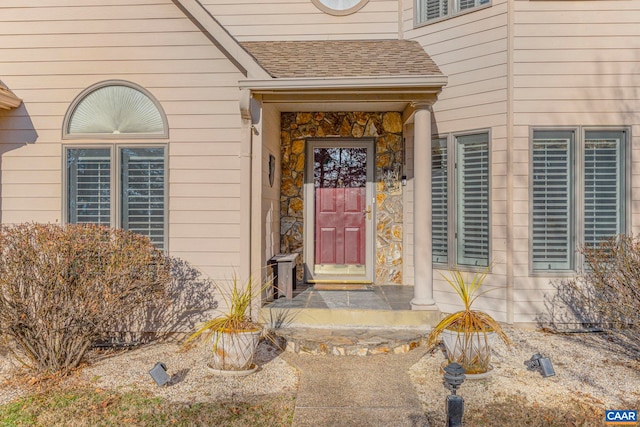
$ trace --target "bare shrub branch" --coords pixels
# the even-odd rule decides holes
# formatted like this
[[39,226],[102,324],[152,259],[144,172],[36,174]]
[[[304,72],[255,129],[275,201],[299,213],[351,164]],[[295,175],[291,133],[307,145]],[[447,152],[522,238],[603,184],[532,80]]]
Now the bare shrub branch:
[[149,302],[164,299],[166,285],[170,282],[169,264],[162,252],[153,247],[148,238],[127,231],[87,224],[70,225],[30,224],[0,227],[0,335],[14,341],[17,347],[24,355],[30,366],[39,370],[53,372],[66,372],[78,366],[92,343],[105,338],[118,322]]

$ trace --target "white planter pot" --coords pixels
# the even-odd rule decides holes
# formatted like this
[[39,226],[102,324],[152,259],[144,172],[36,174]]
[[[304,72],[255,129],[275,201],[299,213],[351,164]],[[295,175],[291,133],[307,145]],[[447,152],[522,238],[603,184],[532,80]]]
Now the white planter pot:
[[456,331],[446,329],[442,331],[441,336],[447,352],[449,363],[455,362],[461,364],[470,375],[486,373],[492,369],[490,363],[491,349],[496,336],[496,332],[475,332],[470,334],[460,333]]
[[228,371],[253,371],[255,367],[253,363],[253,358],[259,342],[260,334],[260,330],[252,331],[229,333],[214,333],[212,337],[213,351],[213,359],[210,366],[213,370]]

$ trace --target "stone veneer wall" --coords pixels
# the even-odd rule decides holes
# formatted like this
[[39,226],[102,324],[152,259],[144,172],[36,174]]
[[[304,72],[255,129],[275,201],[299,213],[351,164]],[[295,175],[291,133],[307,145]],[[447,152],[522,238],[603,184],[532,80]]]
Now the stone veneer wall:
[[[304,261],[303,224],[304,201],[303,192],[305,161],[305,144],[307,138],[317,138],[334,137],[357,138],[370,137],[375,139],[376,164],[375,173],[377,206],[376,215],[375,285],[402,284],[402,261],[403,212],[401,179],[403,158],[402,118],[399,112],[375,113],[357,112],[341,113],[305,112],[301,113],[281,113],[282,184],[281,189],[281,253],[300,253],[299,264]],[[298,278],[302,279],[303,269],[298,268]]]

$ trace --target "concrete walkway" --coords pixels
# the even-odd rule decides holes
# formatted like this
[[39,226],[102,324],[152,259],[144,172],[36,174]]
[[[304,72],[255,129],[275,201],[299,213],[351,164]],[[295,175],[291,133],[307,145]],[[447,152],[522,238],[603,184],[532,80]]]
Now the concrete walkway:
[[281,355],[293,366],[300,370],[301,375],[293,421],[293,427],[312,426],[400,426],[423,427],[428,426],[426,417],[408,374],[408,369],[426,353],[422,347],[403,354],[386,354],[363,357],[353,356],[334,357],[330,356],[297,354],[285,352]]

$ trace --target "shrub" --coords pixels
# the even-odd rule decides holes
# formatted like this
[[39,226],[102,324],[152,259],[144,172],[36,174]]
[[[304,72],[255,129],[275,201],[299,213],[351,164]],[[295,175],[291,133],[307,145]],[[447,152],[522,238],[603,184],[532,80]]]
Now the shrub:
[[169,265],[162,252],[153,247],[148,238],[127,231],[86,224],[71,225],[31,224],[0,227],[0,334],[11,342],[22,363],[42,371],[64,373],[78,366],[93,343],[108,336],[109,332],[115,329],[119,322],[146,304],[163,297],[165,286],[170,280]]
[[640,239],[629,235],[621,235],[617,237],[602,241],[599,246],[584,247],[581,251],[585,259],[585,271],[583,279],[589,290],[595,296],[592,300],[599,318],[603,321],[605,326],[632,331],[636,334],[640,331]]

